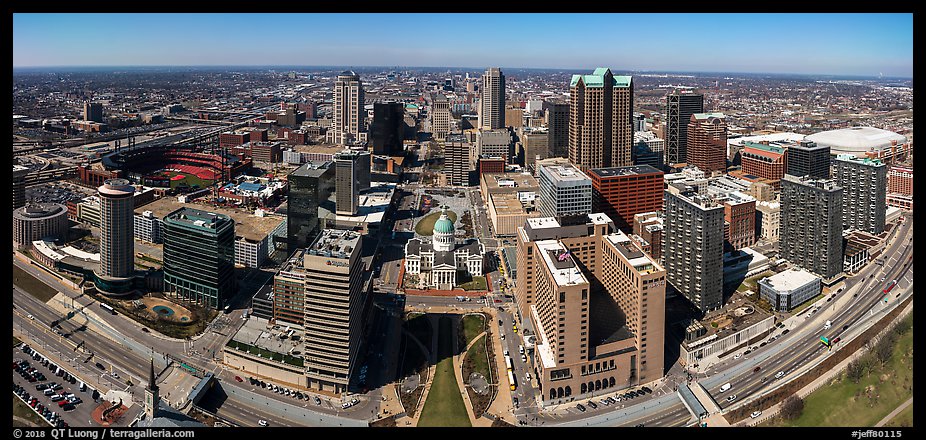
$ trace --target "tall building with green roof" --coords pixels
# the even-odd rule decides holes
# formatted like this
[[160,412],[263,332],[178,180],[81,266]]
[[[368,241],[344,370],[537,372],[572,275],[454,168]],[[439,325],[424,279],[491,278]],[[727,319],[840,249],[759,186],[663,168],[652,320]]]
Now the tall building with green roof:
[[175,210],[163,218],[164,261],[164,277],[165,291],[191,302],[214,309],[221,309],[235,293],[237,288],[234,270],[234,259],[235,223],[233,219],[225,215],[185,207]]
[[583,172],[589,169],[626,166],[632,165],[633,125],[633,85],[631,76],[616,76],[607,68],[596,68],[591,75],[573,75],[570,85],[569,132],[568,154],[571,162],[580,168]]

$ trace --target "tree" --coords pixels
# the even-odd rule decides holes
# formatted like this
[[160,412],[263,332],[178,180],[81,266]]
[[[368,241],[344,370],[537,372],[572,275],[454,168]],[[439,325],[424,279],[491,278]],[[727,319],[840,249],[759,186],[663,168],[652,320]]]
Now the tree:
[[787,420],[793,420],[801,416],[804,406],[804,400],[796,395],[792,395],[783,402],[780,412],[783,418]]
[[882,366],[887,363],[890,359],[892,355],[893,351],[894,340],[893,333],[889,333],[889,334],[884,337],[876,344],[875,351],[875,355],[878,361]]
[[847,366],[846,374],[848,379],[857,384],[865,373],[865,367],[860,361],[856,360],[850,362]]

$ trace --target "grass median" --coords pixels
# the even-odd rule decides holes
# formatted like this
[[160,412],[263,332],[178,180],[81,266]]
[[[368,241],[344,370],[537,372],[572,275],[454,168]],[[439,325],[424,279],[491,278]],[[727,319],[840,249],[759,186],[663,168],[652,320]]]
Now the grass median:
[[20,287],[27,292],[41,301],[46,303],[59,292],[14,264],[13,267],[13,284]]
[[439,322],[438,343],[439,362],[420,418],[417,426],[466,427],[471,426],[462,397],[460,388],[454,373],[452,357],[453,331],[453,324],[450,318],[442,317]]

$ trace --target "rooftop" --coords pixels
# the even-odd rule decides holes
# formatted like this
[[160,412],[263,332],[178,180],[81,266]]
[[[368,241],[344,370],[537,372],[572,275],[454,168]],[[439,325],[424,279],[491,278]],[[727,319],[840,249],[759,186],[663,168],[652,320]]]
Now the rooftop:
[[760,279],[759,283],[771,288],[782,293],[787,293],[796,289],[804,286],[815,281],[820,280],[820,278],[802,269],[791,268],[773,276]]
[[564,286],[582,284],[588,284],[587,280],[578,268],[572,258],[565,246],[557,240],[543,240],[535,243],[548,269],[553,275],[555,283],[559,286]]
[[590,178],[578,169],[571,165],[541,165],[541,172],[553,179],[562,182],[579,182],[588,181],[590,184]]
[[[594,70],[592,74],[588,75],[573,75],[570,83],[570,87],[575,87],[581,79],[586,87],[604,87],[604,76],[609,72],[609,68],[599,67]],[[632,76],[613,76],[612,85],[614,87],[629,87],[632,81]]]
[[209,229],[213,230],[217,229],[222,225],[233,220],[229,216],[201,210],[189,207],[183,207],[165,216],[164,221],[169,220],[173,223],[180,223],[201,228]]
[[652,174],[656,173],[663,174],[663,172],[649,165],[633,165],[635,166],[603,168],[591,169],[590,172],[602,177],[623,176],[635,175]]
[[481,178],[485,183],[487,190],[491,192],[500,188],[516,188],[519,190],[535,190],[539,188],[537,180],[529,173],[509,173],[483,173]]
[[135,209],[135,214],[141,216],[144,211],[151,211],[153,216],[162,219],[172,212],[185,207],[202,210],[206,210],[210,212],[227,216],[235,221],[235,231],[236,237],[241,237],[253,241],[258,241],[262,240],[284,221],[285,217],[277,216],[256,217],[252,212],[217,206],[204,205],[193,203],[180,203],[176,197],[162,197]]
[[360,233],[345,230],[325,229],[307,250],[308,254],[313,255],[318,255],[332,258],[349,259],[360,242]]
[[725,114],[718,112],[712,112],[708,113],[695,113],[691,116],[697,120],[707,120],[711,118],[725,118]]
[[870,127],[852,127],[841,129],[821,132],[810,135],[805,139],[815,142],[821,146],[828,146],[833,154],[843,153],[858,154],[870,151],[879,151],[889,147],[895,142],[899,144],[906,143],[908,139],[904,136],[891,131]]
[[302,165],[291,173],[290,176],[305,177],[311,177],[316,178],[320,176],[332,166],[333,162],[331,161],[309,161]]
[[610,234],[605,237],[635,269],[645,275],[657,270],[661,270],[662,267],[636,246],[630,238],[622,231],[618,230],[614,233]]

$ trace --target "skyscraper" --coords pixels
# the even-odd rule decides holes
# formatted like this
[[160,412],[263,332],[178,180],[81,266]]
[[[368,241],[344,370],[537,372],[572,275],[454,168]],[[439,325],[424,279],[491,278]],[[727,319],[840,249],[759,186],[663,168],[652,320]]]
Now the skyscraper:
[[704,112],[704,95],[687,90],[677,90],[667,95],[665,147],[665,164],[670,165],[680,163],[687,163],[687,133],[691,115]]
[[296,254],[301,259],[291,271],[302,278],[304,287],[305,369],[309,388],[339,393],[346,392],[351,377],[358,369],[365,328],[368,321],[372,304],[372,287],[371,272],[364,272],[364,263],[361,259],[361,236],[356,232],[325,229],[304,253]]
[[834,178],[843,189],[843,206],[842,225],[843,229],[858,229],[874,234],[879,234],[884,231],[887,203],[886,199],[887,185],[887,166],[881,161],[877,159],[860,159],[851,154],[839,154],[834,162]]
[[553,403],[565,398],[580,398],[651,381],[662,376],[664,335],[663,328],[665,292],[665,270],[645,253],[625,234],[615,229],[607,215],[597,213],[576,217],[565,223],[546,217],[528,219],[518,230],[517,302],[522,316],[531,319],[537,332],[537,344],[534,354],[544,404]]
[[370,131],[370,141],[372,145],[373,154],[393,156],[402,154],[403,148],[404,124],[404,114],[405,104],[398,102],[393,102],[389,103],[374,103],[373,119]]
[[483,76],[482,81],[479,120],[479,127],[483,129],[497,129],[505,127],[505,77],[499,68],[488,68]]
[[335,192],[335,170],[334,163],[330,161],[311,161],[303,165],[288,175],[289,193],[287,205],[287,233],[290,241],[288,250],[291,254],[295,249],[307,247],[325,226],[321,220],[320,207]]
[[548,142],[549,152],[550,157],[568,157],[569,139],[569,103],[550,103],[546,111],[549,141]]
[[471,144],[465,142],[465,138],[460,134],[453,134],[447,136],[446,142],[444,146],[445,156],[445,163],[444,168],[448,178],[448,184],[452,186],[469,186],[470,182],[471,161],[470,156],[470,148]]
[[817,145],[815,142],[803,140],[796,144],[788,145],[787,152],[786,169],[785,173],[797,177],[809,176],[813,179],[830,179],[830,148],[827,146]]
[[432,105],[431,120],[431,129],[433,138],[440,141],[445,140],[451,129],[451,114],[450,103],[444,95],[439,94],[434,97]]
[[97,189],[100,201],[100,276],[114,278],[128,278],[134,274],[134,197],[135,189],[127,179],[109,179]]
[[696,113],[691,115],[687,133],[687,164],[696,166],[708,175],[714,172],[726,172],[727,131],[725,116],[721,113]]
[[633,122],[632,104],[633,100],[633,85],[631,76],[614,76],[608,68],[598,68],[590,75],[573,75],[570,85],[569,160],[583,171],[593,168],[606,168],[632,165]]
[[371,181],[371,168],[370,155],[367,151],[345,150],[334,155],[335,173],[336,214],[341,215],[355,215],[359,206],[359,192],[370,188]]
[[570,164],[546,165],[541,161],[536,164],[538,168],[537,177],[540,188],[538,210],[545,216],[559,219],[565,216],[588,214],[592,212],[592,181],[588,176]]
[[780,256],[796,266],[801,267],[824,278],[829,278],[841,273],[843,266],[842,238],[843,198],[843,189],[837,185],[835,181],[826,179],[818,180],[806,177],[799,178],[787,174],[781,181],[781,206],[779,247]]
[[665,193],[666,212],[664,224],[663,255],[668,281],[674,289],[684,296],[699,310],[703,312],[718,309],[723,305],[722,288],[723,274],[724,208],[709,198],[698,195],[691,187],[681,183],[671,183]]
[[663,172],[649,165],[640,165],[636,166],[592,169],[587,173],[592,180],[593,192],[593,212],[601,212],[609,216],[614,222],[616,227],[624,231],[630,232],[633,227],[634,215],[643,213],[662,209],[664,187]]
[[235,220],[225,215],[185,207],[175,210],[163,218],[164,264],[164,277],[165,291],[191,302],[214,309],[221,309],[236,294],[237,286],[234,272],[235,256]]
[[334,142],[343,145],[358,139],[360,134],[364,129],[364,90],[359,75],[351,71],[345,71],[338,75],[334,86],[332,106],[332,124],[331,129]]

